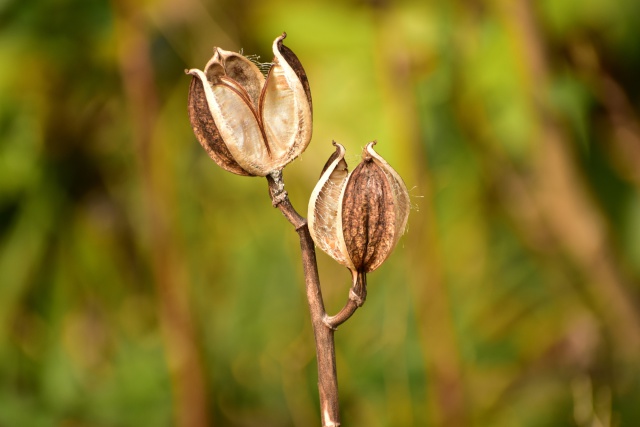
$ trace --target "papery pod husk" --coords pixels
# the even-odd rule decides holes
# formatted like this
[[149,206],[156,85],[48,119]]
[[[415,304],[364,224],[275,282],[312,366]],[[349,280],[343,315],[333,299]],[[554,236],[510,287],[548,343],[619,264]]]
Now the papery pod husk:
[[221,137],[216,125],[209,111],[206,99],[203,85],[200,79],[194,77],[191,82],[189,91],[188,108],[190,121],[195,135],[199,143],[205,150],[211,159],[223,169],[236,174],[244,176],[251,175],[246,171],[235,161]]
[[265,82],[265,77],[256,64],[241,54],[216,48],[213,56],[206,65],[204,71],[208,82],[212,85],[220,83],[221,79],[227,79],[226,83],[236,84],[243,89],[238,92],[245,93],[250,105],[254,107],[257,111],[259,101]]
[[[280,169],[304,151],[310,142],[312,129],[312,104],[308,81],[302,65],[295,54],[282,43],[287,34],[285,33],[273,42],[274,64],[270,69],[260,98],[259,113],[270,155],[274,157],[274,164],[273,169]],[[289,114],[282,114],[285,107],[289,109]]]
[[287,63],[295,73],[303,87],[311,113],[313,113],[313,107],[310,86],[306,73],[299,59],[294,52],[282,43],[283,39],[287,36],[285,32],[278,43],[278,50]]
[[378,268],[389,256],[405,229],[410,209],[410,202],[407,189],[403,181],[391,166],[372,149],[375,141],[368,144],[363,151],[363,160],[350,175],[341,203],[343,235],[350,258],[358,271],[370,272]]
[[392,200],[391,187],[383,171],[373,160],[364,160],[356,167],[348,180],[341,205],[342,211],[342,230],[349,256],[357,271],[369,272],[373,270],[384,261],[392,249],[394,236],[396,215]]
[[321,177],[312,194],[309,205],[309,228],[313,239],[319,247],[337,261],[352,271],[354,283],[365,280],[363,275],[378,268],[389,255],[397,243],[406,226],[410,205],[407,189],[402,180],[389,164],[373,150],[374,141],[366,146],[363,152],[363,160],[350,175],[344,158],[345,150],[341,145],[334,142],[336,149],[325,166]]
[[203,72],[197,69],[187,70],[200,84],[192,82],[189,98],[189,110],[191,123],[198,140],[213,160],[224,169],[240,175],[264,176],[283,167],[304,151],[311,139],[312,125],[312,106],[308,80],[300,62],[293,52],[282,44],[285,34],[275,39],[272,48],[275,56],[266,81],[256,65],[240,54],[217,49]]
[[335,151],[324,166],[321,176],[310,198],[308,212],[308,226],[314,242],[325,252],[341,264],[354,271],[355,267],[349,257],[342,231],[342,217],[338,215],[340,202],[349,175],[347,163],[344,159],[345,151],[344,147],[334,141]]

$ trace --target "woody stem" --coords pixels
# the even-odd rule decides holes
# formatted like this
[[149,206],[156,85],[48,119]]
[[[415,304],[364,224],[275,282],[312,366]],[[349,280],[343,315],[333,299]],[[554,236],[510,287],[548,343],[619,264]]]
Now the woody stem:
[[366,273],[362,272],[357,274],[357,277],[354,284],[349,293],[349,298],[346,304],[335,316],[325,317],[324,321],[327,326],[334,330],[340,325],[350,318],[354,314],[356,310],[364,304],[367,293]]
[[318,370],[318,382],[322,427],[340,427],[339,401],[335,355],[334,330],[325,323],[326,314],[323,301],[316,259],[314,243],[310,235],[306,219],[299,215],[290,202],[284,187],[281,170],[267,176],[269,190],[273,205],[278,208],[287,219],[295,228],[299,236],[300,242],[307,297],[315,339]]

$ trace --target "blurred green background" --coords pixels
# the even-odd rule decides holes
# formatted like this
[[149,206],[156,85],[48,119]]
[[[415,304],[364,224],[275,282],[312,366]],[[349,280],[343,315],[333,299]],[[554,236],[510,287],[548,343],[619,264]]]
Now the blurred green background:
[[[296,233],[269,201],[265,179],[237,177],[215,166],[195,140],[187,116],[188,68],[203,68],[215,45],[271,59],[271,41],[283,31],[307,71],[314,100],[314,137],[305,154],[286,168],[285,177],[292,202],[302,213],[335,139],[346,146],[349,165],[355,166],[367,141],[378,139],[377,149],[404,178],[413,200],[408,230],[390,259],[369,277],[368,303],[336,333],[343,426],[640,426],[640,36],[640,2],[632,0],[285,1],[125,0],[2,0],[0,10],[0,426],[180,426],[319,426],[315,356]],[[349,273],[322,253],[318,255],[327,309],[335,313],[348,297]]]

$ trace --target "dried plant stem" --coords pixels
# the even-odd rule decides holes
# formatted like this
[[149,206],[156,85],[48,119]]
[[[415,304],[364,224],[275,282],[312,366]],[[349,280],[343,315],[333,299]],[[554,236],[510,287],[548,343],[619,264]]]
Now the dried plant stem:
[[285,190],[281,172],[278,171],[267,176],[272,202],[295,228],[299,236],[307,296],[315,338],[318,369],[318,382],[322,427],[340,427],[339,402],[335,353],[334,332],[337,326],[348,319],[364,301],[364,297],[360,297],[360,305],[356,304],[351,296],[345,307],[335,316],[331,317],[327,316],[324,305],[317,266],[314,243],[309,232],[306,219],[299,215],[290,202]]
[[314,245],[306,223],[298,231],[300,241],[307,296],[315,338],[318,370],[318,384],[321,414],[323,427],[340,426],[339,402],[335,354],[334,331],[323,322],[326,315],[323,302],[317,267]]
[[335,315],[330,317],[325,317],[325,324],[335,330],[340,325],[350,318],[358,308],[364,304],[366,297],[367,290],[366,287],[366,273],[358,274],[357,279],[349,294],[349,299],[343,309]]

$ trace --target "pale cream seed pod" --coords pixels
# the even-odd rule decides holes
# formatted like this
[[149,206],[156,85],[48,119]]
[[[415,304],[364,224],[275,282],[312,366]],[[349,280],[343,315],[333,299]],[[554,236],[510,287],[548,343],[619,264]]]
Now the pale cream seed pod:
[[212,159],[223,169],[240,175],[265,176],[281,169],[303,152],[311,140],[312,128],[312,101],[306,73],[296,55],[282,43],[287,34],[283,34],[273,42],[272,48],[274,55],[273,63],[265,79],[258,66],[242,55],[216,48],[213,56],[203,71],[195,69],[185,71],[194,77],[189,90],[189,116],[196,137]]

